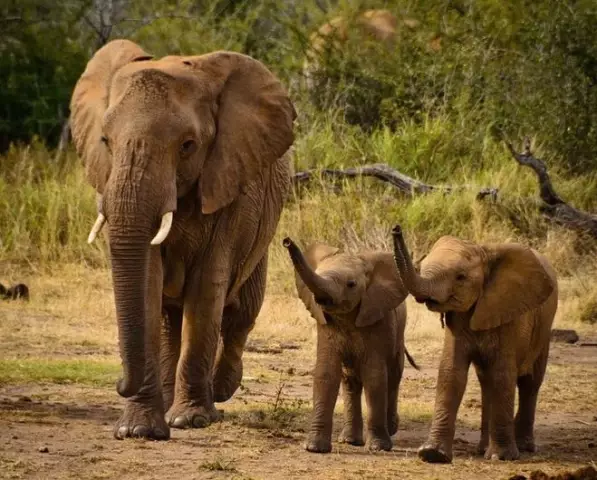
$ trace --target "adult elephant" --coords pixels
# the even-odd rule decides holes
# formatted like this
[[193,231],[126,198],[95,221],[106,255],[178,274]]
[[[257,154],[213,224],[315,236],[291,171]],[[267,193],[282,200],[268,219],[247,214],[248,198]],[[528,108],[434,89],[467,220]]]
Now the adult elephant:
[[205,427],[219,417],[213,403],[228,400],[241,383],[243,347],[264,299],[268,246],[274,234],[290,183],[288,150],[293,142],[294,108],[279,80],[262,64],[246,55],[222,51],[200,56],[168,56],[157,61],[129,40],[114,40],[95,53],[75,87],[71,103],[73,137],[79,155],[84,158],[87,179],[98,193],[98,217],[88,240],[92,241],[106,222],[107,226],[123,373],[116,391],[128,400],[114,431],[115,437],[169,438],[169,428]]
[[[393,231],[396,264],[406,289],[430,310],[444,314],[447,327],[437,381],[434,416],[428,440],[419,450],[419,456],[426,462],[451,462],[457,412],[465,390],[470,363],[474,364],[481,385],[482,401],[482,428],[479,452],[489,459],[513,460],[518,458],[520,451],[535,452],[534,427],[537,398],[544,376],[548,358],[551,329],[558,303],[557,275],[545,257],[526,246],[514,243],[480,245],[450,236],[441,237],[420,264],[420,274],[415,270],[404,241],[401,228],[397,225]],[[518,413],[514,416],[515,392],[517,387],[519,395]]]

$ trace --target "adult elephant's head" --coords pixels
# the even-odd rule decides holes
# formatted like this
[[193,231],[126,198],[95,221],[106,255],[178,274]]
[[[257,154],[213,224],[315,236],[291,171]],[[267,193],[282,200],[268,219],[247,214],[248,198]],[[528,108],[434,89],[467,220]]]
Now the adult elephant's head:
[[395,260],[405,286],[418,302],[425,304],[429,310],[439,312],[471,312],[470,325],[471,330],[484,330],[497,327],[512,320],[517,316],[536,308],[544,302],[554,290],[554,282],[533,251],[526,246],[513,243],[480,245],[451,236],[443,236],[435,244],[420,264],[420,274],[414,267],[407,249],[400,226],[396,226],[393,231]]
[[90,234],[91,242],[107,221],[114,287],[124,374],[118,385],[118,392],[124,396],[134,395],[143,384],[146,307],[145,297],[148,280],[150,244],[157,245],[167,239],[179,197],[196,194],[199,214],[209,215],[231,204],[244,188],[287,151],[293,142],[292,124],[296,114],[284,88],[271,72],[260,62],[239,53],[221,52],[189,57],[171,56],[155,60],[137,45],[127,40],[115,40],[100,49],[89,62],[74,90],[71,102],[71,128],[78,153],[85,161],[87,178],[98,193],[98,218]]

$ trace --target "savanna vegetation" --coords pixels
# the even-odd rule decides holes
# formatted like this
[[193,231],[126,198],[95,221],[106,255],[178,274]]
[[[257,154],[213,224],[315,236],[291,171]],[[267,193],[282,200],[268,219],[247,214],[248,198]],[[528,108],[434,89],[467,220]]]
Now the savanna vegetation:
[[[477,241],[520,241],[538,248],[550,258],[562,279],[560,319],[590,333],[597,318],[596,243],[587,237],[552,224],[540,212],[536,176],[515,164],[503,141],[507,138],[519,146],[524,136],[531,136],[534,153],[545,161],[557,191],[569,203],[587,212],[597,212],[597,14],[597,4],[591,0],[246,0],[66,0],[5,0],[0,7],[0,280],[9,283],[31,278],[31,316],[24,306],[10,306],[0,314],[8,319],[0,331],[0,386],[44,382],[105,389],[82,393],[103,402],[118,372],[116,337],[105,243],[85,243],[96,214],[95,196],[72,146],[64,143],[70,93],[91,54],[109,39],[128,37],[153,55],[202,53],[222,49],[246,53],[263,61],[289,88],[298,113],[293,159],[295,171],[383,163],[425,183],[472,186],[449,194],[436,193],[407,197],[376,180],[317,181],[291,195],[270,251],[268,298],[255,342],[303,342],[312,346],[308,316],[294,312],[300,305],[283,299],[295,295],[292,270],[280,240],[287,235],[304,244],[316,240],[353,247],[389,248],[391,226],[401,222],[415,257],[426,251],[440,235],[451,234]],[[252,376],[231,418],[242,428],[269,428],[300,439],[309,395],[288,379],[287,366],[277,363],[275,372],[265,370],[259,356],[248,362]],[[399,18],[398,37],[391,46],[370,40],[353,29],[343,47],[325,49],[311,90],[306,88],[302,70],[311,32],[338,14],[350,18],[369,8],[387,8]],[[405,402],[406,421],[427,421],[432,411],[431,376],[427,384],[405,390],[424,403]],[[584,410],[595,409],[588,363],[576,372],[557,366],[552,378],[579,380]],[[439,340],[426,331],[410,334],[410,350],[425,360]],[[241,478],[234,458],[206,458],[199,471],[220,471]],[[556,409],[576,397],[567,388],[548,387],[552,395],[544,406]],[[27,477],[28,468],[0,455],[0,468]],[[313,355],[299,358],[292,349],[288,352],[293,371],[309,364]],[[478,187],[498,187],[497,200],[475,198]],[[263,397],[255,393],[270,381],[273,390]],[[493,478],[488,471],[471,469],[476,478]],[[144,468],[134,465],[126,471],[133,476]],[[415,469],[413,473],[437,478],[438,471],[422,473]],[[258,402],[258,415],[245,405]],[[47,326],[54,319],[61,319],[60,326]],[[288,385],[294,385],[299,393],[288,393]],[[112,421],[108,411],[100,420]],[[236,440],[237,432],[223,432]],[[48,395],[61,396],[50,387]],[[276,318],[283,311],[286,323]]]

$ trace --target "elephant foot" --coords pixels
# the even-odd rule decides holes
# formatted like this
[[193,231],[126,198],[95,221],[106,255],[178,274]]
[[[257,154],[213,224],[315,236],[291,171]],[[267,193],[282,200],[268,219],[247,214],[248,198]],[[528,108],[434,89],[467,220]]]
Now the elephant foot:
[[514,444],[510,446],[503,448],[498,447],[490,444],[489,448],[485,451],[485,459],[490,460],[496,460],[509,461],[518,459],[520,456],[519,451],[516,445]]
[[160,409],[156,409],[146,405],[134,403],[126,403],[123,414],[116,423],[113,430],[115,438],[121,440],[127,438],[144,438],[154,440],[168,440],[170,437],[170,430]]
[[362,433],[356,432],[350,427],[345,427],[341,433],[338,439],[339,443],[349,444],[355,446],[362,446],[365,444],[363,438]]
[[313,435],[310,436],[305,444],[305,448],[308,452],[317,453],[327,453],[331,452],[332,448],[331,440],[317,436]]
[[425,444],[419,448],[418,453],[419,458],[425,462],[430,463],[452,463],[452,453],[448,452],[441,448],[441,447],[429,444]]
[[535,443],[534,439],[531,435],[530,437],[518,438],[516,439],[517,446],[520,452],[524,452],[535,453],[537,452],[537,447]]
[[195,406],[191,403],[174,405],[171,407],[166,415],[166,420],[171,427],[180,429],[195,428],[204,428],[215,422],[222,420],[222,414],[212,405],[210,409],[202,406]]
[[367,441],[365,447],[369,451],[375,452],[376,451],[392,451],[392,440],[388,434],[382,436],[376,435],[377,436],[372,435],[368,435]]
[[243,369],[242,359],[240,359],[236,362],[230,362],[222,356],[216,367],[213,383],[214,398],[215,402],[224,402],[230,399],[239,387],[242,381]]

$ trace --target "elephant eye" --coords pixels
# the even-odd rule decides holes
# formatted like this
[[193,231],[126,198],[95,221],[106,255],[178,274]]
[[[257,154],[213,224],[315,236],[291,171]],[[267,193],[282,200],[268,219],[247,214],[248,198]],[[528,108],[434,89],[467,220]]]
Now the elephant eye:
[[352,288],[356,287],[357,283],[355,280],[348,280],[347,282],[347,286],[348,288]]
[[107,147],[109,151],[111,150],[110,147],[110,143],[108,139],[105,135],[103,135],[100,137],[100,141]]
[[459,281],[463,281],[467,278],[465,274],[461,273],[459,274],[458,274],[456,278],[458,282]]
[[197,145],[195,141],[193,140],[187,140],[181,145],[180,150],[180,154],[183,158],[187,157],[191,155],[196,151]]

